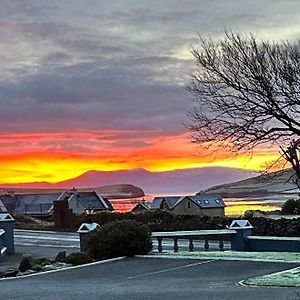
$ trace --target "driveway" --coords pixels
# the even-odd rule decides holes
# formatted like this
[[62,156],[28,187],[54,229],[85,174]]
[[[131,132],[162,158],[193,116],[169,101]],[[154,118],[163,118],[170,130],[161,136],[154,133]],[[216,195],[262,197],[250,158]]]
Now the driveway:
[[180,300],[185,299],[218,299],[222,300],[245,299],[260,299],[300,299],[300,289],[288,288],[258,288],[241,286],[237,284],[240,280],[255,276],[271,273],[295,267],[295,264],[234,261],[202,260],[174,259],[149,258],[129,258],[102,264],[98,264],[30,277],[0,281],[1,299],[68,299],[127,299],[131,300],[152,299]]

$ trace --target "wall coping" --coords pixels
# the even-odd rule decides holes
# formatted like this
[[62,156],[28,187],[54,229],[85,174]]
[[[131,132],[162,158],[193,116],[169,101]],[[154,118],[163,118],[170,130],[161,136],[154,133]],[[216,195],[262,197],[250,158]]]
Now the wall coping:
[[152,232],[152,237],[190,237],[199,236],[218,235],[229,235],[236,234],[236,230],[224,229],[222,230],[203,230],[187,231],[159,232]]
[[299,241],[300,243],[300,237],[285,237],[269,236],[247,236],[247,239],[250,240],[252,239],[259,240],[282,241]]

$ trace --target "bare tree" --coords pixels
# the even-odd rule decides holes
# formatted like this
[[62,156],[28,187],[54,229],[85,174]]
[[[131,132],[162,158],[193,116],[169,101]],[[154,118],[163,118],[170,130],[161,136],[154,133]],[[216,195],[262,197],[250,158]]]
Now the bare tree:
[[193,133],[193,142],[211,144],[216,141],[223,146],[231,147],[233,151],[250,150],[262,144],[270,146],[276,144],[280,147],[284,158],[298,170],[296,174],[300,179],[300,172],[298,155],[300,131],[300,42],[294,43],[285,42],[279,43],[264,41],[258,42],[253,35],[242,35],[226,32],[223,40],[215,41],[210,38],[206,39],[200,37],[200,47],[192,50],[197,66],[195,73],[191,77],[191,82],[187,88],[194,96],[195,108],[189,112],[190,122],[186,125]]
[[299,157],[300,143],[300,139],[297,140],[292,140],[289,145],[285,147],[281,146],[280,147],[282,156],[291,166],[295,172],[295,174],[289,179],[292,181],[297,185],[300,190],[300,164]]

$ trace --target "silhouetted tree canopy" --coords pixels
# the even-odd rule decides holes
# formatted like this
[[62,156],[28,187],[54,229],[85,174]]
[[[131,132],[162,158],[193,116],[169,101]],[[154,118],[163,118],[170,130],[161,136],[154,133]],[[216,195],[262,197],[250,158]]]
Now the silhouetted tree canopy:
[[[207,143],[218,142],[222,145],[227,146],[236,151],[252,149],[260,144],[271,145],[276,144],[281,147],[283,157],[289,161],[289,154],[293,155],[293,160],[298,150],[300,134],[300,121],[299,117],[300,105],[300,42],[293,43],[287,42],[278,43],[265,41],[259,41],[252,35],[241,35],[227,32],[222,40],[215,41],[210,38],[206,39],[200,37],[200,43],[199,48],[193,48],[192,53],[196,60],[197,69],[191,77],[191,81],[187,88],[193,95],[196,104],[194,109],[189,113],[190,121],[187,126],[193,133],[192,140],[197,143]],[[296,146],[292,152],[291,146]]]

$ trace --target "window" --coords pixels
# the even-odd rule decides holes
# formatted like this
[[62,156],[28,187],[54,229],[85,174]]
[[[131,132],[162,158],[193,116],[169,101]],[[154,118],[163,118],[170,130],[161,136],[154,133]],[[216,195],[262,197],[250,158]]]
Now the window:
[[190,208],[191,208],[191,204],[189,200],[187,203],[187,207]]
[[216,199],[215,201],[218,205],[220,203],[219,199]]
[[204,200],[205,204],[209,204],[209,201],[208,200]]

